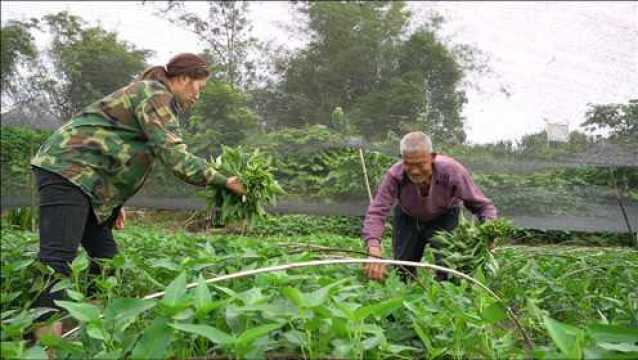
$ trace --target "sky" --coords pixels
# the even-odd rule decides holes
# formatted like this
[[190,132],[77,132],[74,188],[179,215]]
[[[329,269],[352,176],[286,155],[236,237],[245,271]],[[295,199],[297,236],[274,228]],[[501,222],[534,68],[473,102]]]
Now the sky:
[[[469,142],[482,143],[516,139],[543,129],[545,120],[568,123],[571,129],[577,129],[582,122],[589,103],[625,103],[630,99],[638,99],[638,2],[451,2],[435,1],[431,2],[408,2],[416,23],[434,10],[446,18],[442,35],[452,43],[473,45],[484,53],[493,72],[490,76],[468,78],[480,88],[467,88],[468,102],[463,110]],[[156,52],[149,62],[161,64],[178,52],[196,52],[204,48],[194,35],[152,14],[162,3],[137,1],[121,2],[96,1],[76,2],[0,1],[2,24],[11,19],[26,19],[64,10],[80,16],[93,25],[98,24],[111,31],[117,31],[120,37],[138,46]],[[254,37],[298,48],[303,43],[281,27],[293,23],[292,12],[287,2],[259,2],[250,3]],[[206,10],[206,2],[187,3],[194,10]],[[48,39],[46,34],[35,38],[39,47],[46,46]],[[509,96],[500,91],[503,86],[508,90]]]

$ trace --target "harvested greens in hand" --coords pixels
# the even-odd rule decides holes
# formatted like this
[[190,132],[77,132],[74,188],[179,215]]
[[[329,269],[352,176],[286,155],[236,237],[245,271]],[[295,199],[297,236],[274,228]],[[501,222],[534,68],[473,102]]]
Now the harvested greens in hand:
[[272,158],[258,149],[251,152],[245,150],[241,147],[222,146],[222,154],[211,160],[212,165],[223,174],[238,177],[246,190],[246,195],[239,196],[222,187],[211,187],[199,193],[207,200],[209,211],[216,209],[216,214],[224,224],[243,222],[248,225],[252,224],[255,219],[262,217],[266,214],[264,206],[274,204],[277,196],[285,193],[274,177],[274,168]]

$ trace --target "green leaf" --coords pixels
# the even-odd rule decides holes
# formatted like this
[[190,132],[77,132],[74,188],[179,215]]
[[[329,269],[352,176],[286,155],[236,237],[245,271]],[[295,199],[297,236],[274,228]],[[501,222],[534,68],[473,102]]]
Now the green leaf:
[[638,356],[638,345],[633,344],[629,343],[609,343],[601,342],[596,345],[606,350],[616,351],[621,352],[628,352],[633,353]]
[[93,304],[85,303],[77,303],[65,301],[55,300],[55,304],[63,308],[68,311],[71,316],[78,320],[82,322],[90,322],[99,320],[100,313],[99,308]]
[[4,320],[10,316],[18,311],[18,309],[11,309],[6,311],[5,311],[0,314],[0,319],[3,320]]
[[61,350],[72,354],[81,355],[86,355],[83,351],[82,344],[79,342],[71,342],[64,339],[58,336],[48,335],[43,335],[39,340],[40,344],[56,350]]
[[87,325],[87,334],[92,338],[104,341],[106,341],[109,337],[101,326],[94,323],[91,323]]
[[70,267],[71,267],[72,273],[77,274],[87,269],[89,265],[89,261],[87,257],[86,253],[82,253],[74,259]]
[[348,336],[349,330],[349,326],[350,324],[348,320],[340,317],[334,317],[330,320],[332,321],[332,326],[331,328],[335,335],[339,337],[343,337],[344,338]]
[[601,348],[597,347],[595,348],[586,348],[584,351],[584,358],[590,360],[607,360],[611,359],[616,360],[634,360],[638,358],[638,352],[621,352],[610,350],[605,350]]
[[155,268],[164,268],[173,271],[179,271],[181,267],[177,264],[166,258],[162,258],[160,259],[154,259],[154,260],[150,262],[150,267]]
[[414,352],[419,351],[419,349],[411,346],[407,346],[392,344],[388,344],[387,349],[390,353],[394,354],[398,354],[404,352]]
[[162,359],[169,355],[167,351],[170,345],[172,337],[172,329],[168,324],[168,319],[162,317],[154,320],[149,327],[144,330],[143,335],[139,342],[135,346],[131,354],[131,359]]
[[66,278],[59,281],[51,288],[50,292],[52,293],[67,289],[72,288],[73,284],[69,278]]
[[177,321],[184,321],[189,320],[193,317],[194,313],[193,309],[189,308],[191,307],[187,307],[180,311],[179,311],[171,316],[171,319]]
[[354,311],[354,317],[355,321],[362,321],[366,319],[370,315],[374,314],[377,318],[382,317],[402,306],[403,298],[395,298],[386,301],[374,304],[364,306],[359,308]]
[[228,288],[220,286],[215,286],[215,288],[225,293],[231,297],[236,299],[241,300],[238,294],[234,291]]
[[268,324],[262,325],[257,327],[251,328],[240,335],[236,342],[238,346],[243,347],[250,346],[253,342],[255,340],[270,333],[275,330],[283,326],[283,324]]
[[303,308],[307,307],[302,294],[298,289],[290,287],[285,287],[282,291],[282,292],[293,304],[299,308]]
[[115,350],[110,352],[104,351],[96,355],[93,359],[98,360],[102,360],[102,359],[106,360],[119,359],[123,358],[122,353],[123,352],[119,350]]
[[304,334],[297,330],[290,330],[283,335],[286,340],[290,343],[297,346],[302,346],[305,340],[304,339]]
[[336,302],[335,305],[336,309],[341,312],[332,311],[338,316],[343,316],[349,319],[349,320],[353,320],[354,318],[354,312],[359,306],[359,304],[346,302]]
[[433,348],[430,340],[425,331],[421,326],[422,325],[418,324],[416,320],[413,320],[413,327],[418,336],[428,351],[428,353],[431,353]]
[[129,298],[119,298],[112,301],[105,309],[105,319],[115,332],[123,332],[129,325],[133,323],[140,314],[152,308],[157,304],[154,301]]
[[[12,302],[20,296],[24,292],[20,291],[16,291],[16,292],[7,293],[3,293],[1,298],[0,300],[0,304],[7,304]],[[33,288],[31,289],[39,289],[41,288],[40,284],[34,284]]]
[[345,340],[341,339],[337,339],[332,342],[334,349],[332,356],[338,359],[350,359],[354,357],[353,355],[354,349],[354,344]]
[[299,308],[312,308],[320,306],[329,298],[330,292],[332,289],[349,280],[347,277],[346,279],[342,279],[325,286],[310,293],[303,293],[299,290],[295,288],[289,287],[284,288],[282,292],[291,302]]
[[84,294],[80,293],[81,292],[74,291],[70,289],[66,289],[67,295],[73,300],[77,302],[81,302],[85,300],[85,298]]
[[638,328],[630,328],[617,325],[597,324],[591,324],[587,329],[596,342],[618,343],[638,344]]
[[486,323],[491,324],[501,321],[507,318],[507,311],[500,302],[494,302],[486,308],[483,311],[480,315],[481,317]]
[[165,291],[164,297],[161,302],[165,305],[170,307],[174,307],[178,305],[182,302],[184,296],[187,290],[186,286],[187,286],[186,274],[183,272],[169,284]]
[[211,294],[206,283],[204,279],[200,274],[198,278],[198,285],[194,292],[194,303],[195,307],[198,311],[198,312],[202,310],[207,304],[211,303],[212,299]]
[[196,311],[196,316],[199,317],[205,316],[207,314],[221,307],[227,303],[227,301],[225,300],[221,300],[219,301],[211,302],[204,304],[201,308]]
[[41,347],[37,345],[30,348],[23,354],[22,358],[25,359],[29,360],[33,359],[34,360],[38,359],[48,360],[49,358],[45,350]]
[[350,280],[347,278],[341,279],[325,286],[312,292],[307,294],[303,294],[304,302],[310,307],[315,307],[319,306],[323,304],[328,300],[331,290]]
[[265,297],[262,293],[260,288],[254,287],[250,289],[238,294],[237,295],[244,305],[252,305],[260,302],[266,299],[265,298]]
[[17,271],[18,271],[22,270],[26,268],[30,265],[36,260],[32,258],[33,259],[28,259],[16,262],[14,265],[15,268],[12,270]]
[[171,327],[178,330],[206,337],[208,339],[212,342],[222,345],[227,345],[235,343],[235,338],[224,332],[214,327],[206,325],[188,324],[181,324],[170,324]]
[[554,342],[563,354],[571,358],[575,358],[579,359],[582,358],[582,345],[583,334],[582,330],[570,325],[564,324],[545,315],[543,318],[545,326]]
[[370,350],[377,347],[382,344],[386,343],[387,341],[385,337],[381,334],[370,337],[369,337],[362,342],[363,349],[366,350]]

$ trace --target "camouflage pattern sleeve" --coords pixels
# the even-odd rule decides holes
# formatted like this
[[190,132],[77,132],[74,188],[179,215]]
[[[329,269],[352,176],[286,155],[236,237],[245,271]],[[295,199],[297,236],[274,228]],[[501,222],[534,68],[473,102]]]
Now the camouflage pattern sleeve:
[[193,185],[204,186],[211,184],[221,186],[226,184],[227,178],[211,167],[205,160],[190,153],[182,139],[179,123],[171,106],[172,96],[167,93],[157,93],[139,104],[136,110],[140,125],[146,135],[148,144],[152,153],[180,179]]

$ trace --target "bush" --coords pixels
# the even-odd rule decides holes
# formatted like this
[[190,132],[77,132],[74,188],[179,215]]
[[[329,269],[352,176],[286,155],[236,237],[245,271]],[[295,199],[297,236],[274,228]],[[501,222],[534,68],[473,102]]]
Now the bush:
[[[34,180],[30,165],[31,156],[35,154],[40,146],[52,132],[48,130],[40,130],[18,127],[3,127],[0,133],[0,154],[1,174],[0,178],[3,197],[28,197],[32,191],[35,191]],[[16,213],[15,215],[17,219],[23,216]]]
[[276,176],[288,193],[299,194],[317,194],[321,191],[323,182],[329,172],[328,163],[328,156],[342,151],[345,140],[344,136],[323,126],[316,125],[301,129],[286,129],[263,134],[249,138],[243,143],[249,148],[258,148],[273,156]]

